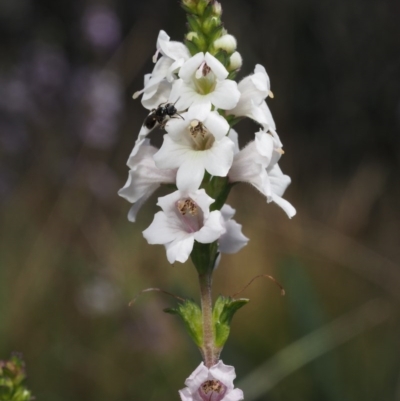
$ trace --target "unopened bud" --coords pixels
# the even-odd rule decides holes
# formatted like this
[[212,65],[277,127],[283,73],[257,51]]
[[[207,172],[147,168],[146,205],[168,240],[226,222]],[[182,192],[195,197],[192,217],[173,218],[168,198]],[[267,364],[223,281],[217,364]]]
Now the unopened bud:
[[215,1],[212,5],[213,10],[213,14],[216,16],[220,17],[222,14],[222,8],[221,4],[217,1]]
[[193,32],[189,32],[186,36],[187,40],[191,41],[195,41],[193,40],[198,39],[198,35],[197,33],[192,31]]
[[237,45],[237,42],[234,36],[228,34],[220,37],[219,39],[215,40],[214,44],[213,44],[216,49],[220,49],[224,50],[228,53],[233,53],[236,49]]
[[238,69],[242,67],[243,62],[242,57],[239,52],[235,51],[230,57],[229,71],[233,71]]
[[196,8],[196,4],[197,4],[196,0],[182,0],[182,5],[187,8],[191,10],[194,10]]
[[206,19],[203,23],[202,27],[205,34],[209,34],[213,32],[218,27],[221,25],[221,21],[219,17],[213,16],[211,17]]

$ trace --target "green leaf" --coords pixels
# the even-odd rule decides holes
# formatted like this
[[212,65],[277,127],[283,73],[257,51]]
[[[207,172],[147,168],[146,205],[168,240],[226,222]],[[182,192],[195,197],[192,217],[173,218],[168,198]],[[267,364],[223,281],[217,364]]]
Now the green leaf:
[[190,300],[186,300],[185,302],[179,304],[177,308],[170,308],[164,309],[164,312],[180,316],[183,321],[185,325],[186,330],[197,346],[201,347],[203,344],[203,334],[202,313],[200,308],[194,301]]
[[249,302],[249,299],[234,299],[230,297],[219,296],[215,303],[213,311],[214,338],[216,347],[222,348],[227,340],[230,332],[230,324],[233,317],[237,310],[238,310],[242,307]]

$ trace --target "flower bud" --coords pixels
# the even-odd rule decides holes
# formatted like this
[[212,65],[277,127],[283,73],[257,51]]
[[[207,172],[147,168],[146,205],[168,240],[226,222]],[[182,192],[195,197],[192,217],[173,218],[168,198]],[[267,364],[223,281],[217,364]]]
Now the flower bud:
[[219,17],[213,16],[209,18],[208,18],[204,21],[202,26],[204,33],[208,34],[212,33],[215,29],[221,25],[221,21]]
[[196,8],[197,3],[196,0],[182,0],[182,5],[186,8],[190,10],[195,10]]
[[212,4],[213,14],[216,16],[220,17],[222,14],[222,8],[221,4],[217,1],[216,1]]
[[235,51],[230,57],[230,59],[229,70],[232,71],[236,70],[240,68],[241,68],[243,62],[242,57],[239,52]]
[[220,49],[224,50],[228,53],[232,53],[236,50],[237,44],[235,37],[229,34],[228,34],[221,36],[219,39],[215,40],[214,44],[213,44],[216,49]]
[[189,32],[186,36],[186,39],[190,41],[194,41],[194,40],[198,39],[198,35],[197,33],[192,31],[193,32]]

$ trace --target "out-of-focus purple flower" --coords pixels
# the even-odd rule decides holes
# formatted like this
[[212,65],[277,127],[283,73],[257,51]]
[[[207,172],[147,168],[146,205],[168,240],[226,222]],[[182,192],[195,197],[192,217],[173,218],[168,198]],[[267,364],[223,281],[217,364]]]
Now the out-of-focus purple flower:
[[81,71],[75,78],[72,91],[74,109],[82,114],[78,115],[78,127],[75,128],[88,146],[100,149],[105,149],[111,146],[115,142],[117,132],[119,125],[119,120],[123,105],[122,98],[122,89],[119,78],[117,75],[109,71]]
[[33,56],[29,67],[30,83],[32,87],[35,91],[56,91],[64,87],[69,70],[69,65],[63,50],[43,43],[39,43],[34,50]]
[[82,26],[84,34],[91,45],[98,50],[111,50],[119,43],[121,36],[121,31],[119,19],[113,10],[108,7],[99,5],[88,7],[82,21]]

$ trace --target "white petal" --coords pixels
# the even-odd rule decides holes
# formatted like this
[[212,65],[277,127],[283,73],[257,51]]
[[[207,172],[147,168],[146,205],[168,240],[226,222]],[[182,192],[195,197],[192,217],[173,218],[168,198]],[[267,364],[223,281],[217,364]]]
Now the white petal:
[[222,400],[223,401],[239,401],[244,400],[244,398],[243,391],[237,388],[226,394]]
[[196,190],[199,188],[204,177],[205,170],[204,167],[203,157],[199,157],[203,155],[195,154],[200,152],[193,152],[193,157],[188,159],[179,167],[176,180],[178,189],[183,190]]
[[194,401],[190,391],[187,387],[179,391],[179,393],[181,400],[182,401]]
[[170,41],[170,37],[166,33],[165,31],[161,30],[158,37],[157,44],[157,48],[159,48],[164,55],[174,60],[181,58],[189,59],[190,54],[187,48],[183,43],[175,41]]
[[156,109],[160,104],[168,101],[169,99],[172,87],[172,84],[165,79],[159,83],[156,91],[150,96],[145,92],[142,98],[142,104],[145,108],[149,110]]
[[147,240],[149,244],[165,244],[169,243],[182,236],[182,231],[179,226],[175,220],[171,219],[163,212],[157,212],[154,217],[153,221],[147,229],[143,231],[143,237]]
[[[242,226],[235,221],[231,219],[226,219],[224,215],[226,233],[221,236],[219,240],[219,248],[220,252],[230,254],[236,253],[245,246],[248,244],[249,239],[243,235],[242,231]],[[229,205],[224,205],[222,209],[224,208]]]
[[226,365],[220,360],[217,364],[213,366],[209,369],[212,376],[216,379],[222,382],[227,388],[228,392],[233,389],[233,382],[236,377],[235,370],[233,366]]
[[260,108],[262,113],[263,113],[266,123],[264,127],[265,130],[276,130],[276,125],[273,118],[270,110],[265,101],[261,103]]
[[217,240],[225,231],[223,224],[223,220],[220,211],[212,211],[209,216],[204,225],[198,232],[194,233],[194,239],[201,243],[211,243]]
[[157,84],[168,75],[168,71],[173,63],[173,62],[174,61],[167,57],[161,57],[157,62],[151,74],[151,77],[147,85],[146,90],[153,85]]
[[209,94],[211,102],[214,105],[218,108],[225,110],[229,110],[234,108],[237,104],[240,97],[240,93],[237,87],[237,82],[230,80],[223,80],[225,81],[218,82],[214,91]]
[[222,80],[226,79],[229,74],[229,73],[221,62],[209,53],[207,52],[205,56],[205,61],[217,78],[217,79]]
[[179,77],[183,79],[184,81],[189,82],[191,81],[196,71],[204,60],[205,56],[204,57],[204,53],[200,52],[195,55],[185,62],[185,63],[181,68],[179,73]]
[[[147,199],[153,194],[149,192],[144,196],[133,204],[128,213],[128,219],[129,221],[134,223],[136,220],[137,213],[138,213],[140,209],[147,200]],[[155,190],[157,189],[156,187]]]
[[177,239],[172,242],[165,245],[167,256],[168,261],[172,264],[176,261],[183,263],[187,261],[193,248],[194,242],[194,238],[192,233],[185,238],[181,239]]
[[204,217],[208,219],[209,213],[209,208],[211,204],[215,202],[215,200],[208,195],[204,189],[200,189],[193,192],[188,193],[188,194],[200,207],[203,211]]
[[189,146],[175,141],[171,138],[169,134],[165,134],[163,143],[160,149],[154,156],[154,160],[157,167],[161,169],[173,169],[178,168],[186,161],[191,158],[193,153],[196,153]]
[[223,217],[224,221],[228,221],[230,219],[235,215],[236,211],[234,208],[227,204],[225,204],[221,209],[221,213]]
[[207,106],[206,102],[202,103],[199,103],[192,105],[188,111],[187,118],[188,122],[194,119],[204,122],[206,120],[210,113],[210,107]]
[[228,173],[232,165],[234,154],[234,144],[228,137],[224,137],[219,141],[214,143],[211,149],[205,151],[199,152],[203,159],[205,168],[211,175],[225,177]]
[[208,369],[204,364],[202,361],[200,364],[190,376],[186,379],[185,384],[190,390],[193,393],[197,392],[198,389],[203,382],[207,380],[208,376]]
[[176,106],[177,110],[184,110],[192,106],[192,105],[201,106],[211,111],[211,94],[206,95],[202,95],[197,92],[192,86],[187,84],[181,80],[176,80],[173,85],[173,89],[170,98],[172,102],[176,102]]
[[289,185],[290,185],[291,181],[290,177],[287,175],[283,174],[278,164],[276,164],[270,169],[268,169],[268,172],[270,180],[271,187],[274,193],[275,193],[279,196],[282,196]]
[[257,161],[262,163],[264,167],[268,167],[270,164],[274,150],[274,141],[272,136],[262,131],[260,131],[255,134],[255,143],[258,155],[257,156]]
[[232,128],[231,128],[228,135],[228,138],[232,140],[235,146],[234,149],[234,154],[238,153],[240,151],[239,144],[238,133]]
[[[208,117],[204,118],[203,119],[199,117],[198,119],[203,122],[207,129],[212,133],[216,140],[218,140],[226,136],[228,132],[230,127],[227,121],[220,115],[216,112],[206,113],[206,108],[202,107],[201,111]],[[197,107],[196,111],[199,109]]]
[[265,69],[262,65],[258,64],[257,64],[255,68],[254,74],[250,77],[255,87],[261,92],[265,93],[264,99],[266,97],[267,97],[270,90],[270,80],[268,75]]
[[169,82],[171,82],[175,79],[174,75],[180,68],[184,63],[184,59],[182,58],[177,60],[169,67],[166,77]]
[[275,194],[272,194],[271,196],[271,200],[281,207],[286,213],[290,219],[291,218],[296,215],[296,209],[287,201],[281,197]]
[[140,129],[139,135],[136,141],[133,149],[130,154],[127,162],[127,166],[131,168],[135,167],[138,161],[142,159],[143,152],[143,148],[149,149],[150,147],[150,140],[146,138],[147,133],[150,132],[146,127],[142,126],[141,131]]

